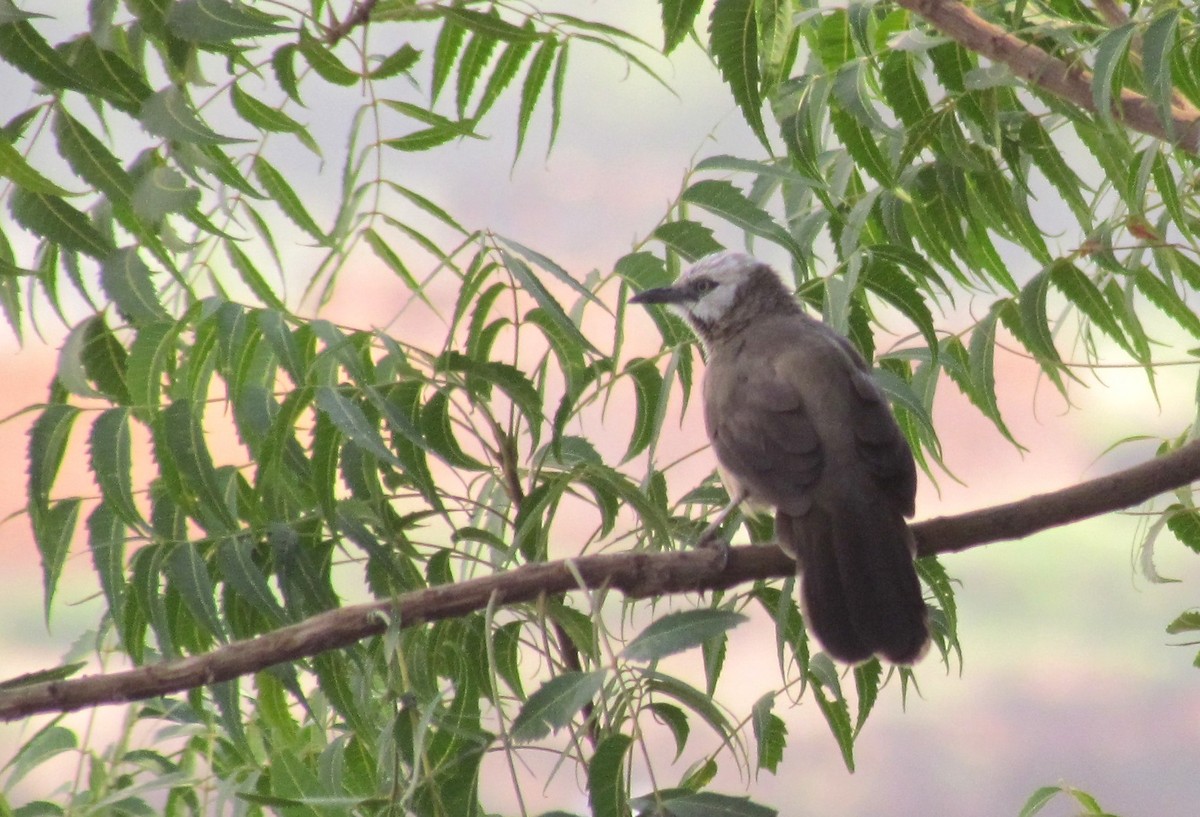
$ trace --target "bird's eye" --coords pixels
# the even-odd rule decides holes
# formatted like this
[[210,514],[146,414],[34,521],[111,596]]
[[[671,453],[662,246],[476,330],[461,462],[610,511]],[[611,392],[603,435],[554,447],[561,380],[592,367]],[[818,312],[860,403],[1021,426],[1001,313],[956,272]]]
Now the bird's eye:
[[699,294],[704,294],[711,291],[717,287],[717,283],[710,279],[702,278],[695,281],[694,286],[695,291]]

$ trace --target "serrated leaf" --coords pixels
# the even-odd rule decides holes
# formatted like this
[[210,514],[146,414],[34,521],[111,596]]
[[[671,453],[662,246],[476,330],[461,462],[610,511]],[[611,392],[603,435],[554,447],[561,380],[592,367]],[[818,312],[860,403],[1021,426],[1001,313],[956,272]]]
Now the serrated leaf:
[[93,424],[88,444],[91,471],[109,510],[125,524],[138,530],[145,530],[146,524],[134,501],[132,483],[132,453],[130,423],[130,408],[112,408],[99,414]]
[[62,753],[75,750],[79,743],[74,731],[53,722],[43,728],[22,745],[6,766],[8,773],[6,777],[7,785],[14,786],[31,771],[52,757]]
[[724,246],[715,239],[711,229],[695,221],[681,219],[681,220],[665,222],[656,227],[652,235],[687,260],[693,262],[705,256],[723,250]]
[[384,442],[378,431],[368,419],[361,408],[335,388],[330,386],[320,386],[315,391],[315,404],[343,434],[364,450],[376,458],[385,461],[394,467],[403,468],[403,464]]
[[583,298],[598,306],[607,310],[606,306],[590,289],[579,282],[566,270],[548,257],[514,240],[501,236],[495,236],[496,240],[553,275],[555,279],[566,285]]
[[[543,420],[541,399],[535,387],[523,373],[515,367],[498,361],[480,361],[453,351],[439,359],[439,368],[444,371],[459,371],[467,374],[467,385],[478,395],[484,395],[479,387],[488,384],[499,387],[513,402],[525,417],[536,446]],[[471,382],[474,377],[484,382]]]
[[634,740],[623,734],[617,733],[606,736],[597,747],[588,765],[587,776],[588,801],[593,817],[626,817],[629,813],[628,801],[629,797],[624,770],[626,755]]
[[84,253],[102,261],[113,249],[107,238],[93,227],[87,216],[58,196],[32,192],[19,187],[12,190],[9,202],[10,212],[17,223],[37,235],[70,250]]
[[662,22],[664,37],[663,54],[670,54],[693,29],[694,22],[703,4],[702,0],[662,0]]
[[203,145],[226,144],[246,141],[247,140],[223,136],[210,128],[200,117],[183,91],[172,85],[152,94],[143,101],[137,118],[146,130],[153,134],[170,140]]
[[976,326],[971,335],[967,359],[970,381],[958,383],[968,397],[1011,443],[1018,444],[1001,417],[995,392],[994,365],[996,323],[999,311],[994,307]]
[[894,186],[894,173],[890,163],[880,147],[879,137],[870,130],[857,118],[838,105],[830,109],[830,121],[837,136],[854,162],[884,187]]
[[47,87],[82,90],[80,80],[73,69],[33,26],[23,19],[0,25],[0,55],[4,62],[16,68]]
[[124,548],[127,536],[127,526],[118,513],[114,512],[106,500],[97,504],[87,519],[88,545],[93,565],[114,621],[122,621],[124,613],[125,579]]
[[520,155],[531,119],[557,55],[558,41],[553,39],[546,39],[538,49],[530,65],[523,83],[518,111],[517,142],[514,154],[514,159]]
[[168,214],[192,211],[200,202],[201,198],[200,190],[190,185],[184,175],[175,169],[163,166],[158,166],[151,169],[139,179],[131,197],[131,204],[136,215],[147,222],[156,223]]
[[915,325],[930,349],[938,349],[938,343],[932,315],[915,284],[894,265],[872,255],[860,279],[863,286],[879,296],[898,310]]
[[888,104],[904,124],[910,129],[918,126],[924,120],[933,114],[924,85],[918,76],[913,64],[914,60],[913,55],[904,51],[894,50],[887,55],[880,70],[880,87]]
[[101,266],[101,285],[105,293],[116,305],[121,312],[130,322],[138,324],[169,320],[170,316],[160,302],[158,296],[159,288],[151,279],[152,272],[140,258],[135,247],[127,247],[119,250],[108,257]]
[[1067,261],[1061,261],[1054,264],[1049,270],[1051,283],[1077,308],[1095,325],[1132,355],[1134,352],[1119,324],[1113,316],[1110,306],[1094,283],[1074,264]]
[[287,307],[248,256],[232,241],[224,242],[227,254],[233,267],[238,273],[242,281],[262,303],[273,310],[286,311]]
[[422,409],[420,430],[426,442],[436,454],[453,467],[477,471],[488,471],[490,467],[464,452],[455,435],[453,423],[450,416],[450,402],[448,394],[444,391],[438,391],[428,401]]
[[542,35],[533,30],[510,23],[495,13],[483,13],[458,5],[443,9],[446,16],[469,30],[500,40],[517,43],[531,43],[542,38]]
[[1149,300],[1182,328],[1189,332],[1195,337],[1200,337],[1200,319],[1173,287],[1146,269],[1141,269],[1134,273],[1134,284]]
[[479,79],[490,62],[495,49],[499,46],[500,40],[487,34],[476,31],[472,33],[463,51],[459,62],[457,80],[455,90],[455,110],[460,118],[464,117],[470,98]]
[[1176,634],[1192,632],[1200,629],[1200,610],[1188,610],[1178,616],[1167,626],[1166,631],[1169,634]]
[[164,563],[165,573],[173,588],[178,592],[184,604],[195,621],[212,636],[222,642],[227,640],[217,609],[215,599],[215,589],[206,563],[195,542],[183,542],[172,547]]
[[850,720],[847,703],[836,688],[828,691],[824,685],[825,679],[814,671],[817,660],[815,656],[810,665],[810,690],[832,733],[840,748],[844,762],[848,771],[853,772],[855,767],[853,751],[854,747],[854,731]]
[[230,89],[231,102],[238,114],[253,126],[269,132],[298,133],[305,133],[305,126],[285,113],[280,108],[269,106],[241,88],[240,84],[234,83]]
[[774,809],[754,802],[747,797],[726,795],[711,791],[700,791],[685,794],[665,801],[666,810],[674,817],[775,817],[779,813]]
[[657,719],[667,726],[674,738],[676,749],[675,761],[679,759],[686,745],[690,732],[690,727],[686,713],[676,705],[656,701],[649,704],[649,709]]
[[803,261],[804,251],[786,230],[767,213],[752,202],[732,183],[722,180],[702,180],[688,187],[680,197],[683,201],[697,205],[719,216],[747,233],[764,238],[784,248],[798,261]]
[[563,308],[550,293],[530,267],[521,259],[502,249],[501,256],[506,270],[513,276],[524,291],[533,297],[546,314],[581,348],[599,355],[599,351],[583,334]]
[[118,51],[102,46],[94,36],[78,38],[59,47],[61,54],[65,57],[81,83],[86,85],[86,93],[107,101],[127,114],[136,115],[142,101],[153,92],[143,75],[128,63]]
[[606,672],[602,670],[590,672],[567,672],[550,679],[527,699],[511,725],[511,738],[518,742],[525,742],[544,738],[551,732],[567,726],[584,706],[593,700],[603,686],[606,678]]
[[205,511],[198,517],[209,526],[216,528],[212,533],[229,533],[237,528],[236,515],[225,492],[209,451],[202,421],[202,414],[189,399],[179,399],[160,411],[162,440],[170,454],[171,460],[188,492],[194,496]]
[[471,118],[475,121],[482,119],[495,103],[503,91],[515,77],[530,48],[529,43],[519,42],[508,43],[497,59]]
[[1029,343],[1031,351],[1039,358],[1039,362],[1044,361],[1057,366],[1062,363],[1055,346],[1047,315],[1046,298],[1050,277],[1047,271],[1042,271],[1033,277],[1022,289],[1018,303],[1022,323],[1026,334],[1023,340]]
[[329,240],[309,214],[299,197],[281,172],[260,155],[255,159],[254,166],[255,176],[268,194],[292,222],[315,239],[321,244],[325,244]]
[[0,177],[8,178],[18,186],[35,193],[41,193],[62,196],[69,195],[67,191],[37,171],[13,145],[6,141],[0,140]]
[[44,616],[47,626],[50,620],[50,612],[54,594],[68,554],[77,523],[81,501],[78,497],[50,502],[43,510],[33,510],[30,516],[35,540],[41,558],[44,595]]
[[269,621],[272,626],[281,626],[287,619],[286,613],[274,595],[262,571],[253,559],[254,542],[246,537],[236,537],[219,544],[216,555],[216,562],[221,580],[231,587]]
[[668,614],[652,623],[627,644],[621,655],[629,661],[654,661],[694,647],[745,622],[747,618],[741,614],[726,610],[701,608]]
[[48,508],[50,490],[61,467],[69,438],[75,420],[81,411],[72,405],[61,403],[54,403],[46,406],[34,421],[29,431],[29,443],[27,451],[28,473],[28,496],[31,506],[31,513]]
[[1200,553],[1200,513],[1194,509],[1186,509],[1177,504],[1167,509],[1167,526],[1179,541],[1195,552]]
[[768,693],[760,698],[752,707],[751,720],[756,743],[756,767],[775,773],[782,758],[783,750],[786,745],[787,728],[783,720],[771,712],[774,705],[774,694]]
[[1092,99],[1097,113],[1102,120],[1111,120],[1113,115],[1113,94],[1119,69],[1125,62],[1130,43],[1137,26],[1132,21],[1106,32],[1097,42],[1095,46],[1094,74],[1092,81]]
[[172,4],[166,15],[166,25],[174,35],[185,41],[217,44],[248,37],[261,37],[288,32],[290,28],[277,24],[282,17],[267,14],[249,5],[225,0],[180,0]]
[[745,119],[764,147],[770,151],[761,113],[762,101],[759,72],[758,33],[754,0],[718,0],[714,6],[709,22],[710,48],[722,77],[728,86]]
[[622,461],[626,462],[646,449],[657,436],[661,427],[657,420],[660,415],[659,408],[662,397],[663,379],[659,373],[657,367],[640,358],[634,358],[627,364],[625,372],[632,380],[635,388],[636,408],[633,433]]
[[333,84],[345,87],[353,86],[361,80],[361,74],[350,69],[334,54],[331,46],[312,37],[306,29],[302,28],[299,49],[312,68],[320,77]]
[[861,731],[878,697],[882,667],[877,657],[854,667],[854,675],[858,704],[858,711],[855,727],[856,734]]
[[370,72],[370,77],[376,80],[387,79],[402,73],[407,73],[419,60],[421,52],[409,43],[405,44],[379,62]]

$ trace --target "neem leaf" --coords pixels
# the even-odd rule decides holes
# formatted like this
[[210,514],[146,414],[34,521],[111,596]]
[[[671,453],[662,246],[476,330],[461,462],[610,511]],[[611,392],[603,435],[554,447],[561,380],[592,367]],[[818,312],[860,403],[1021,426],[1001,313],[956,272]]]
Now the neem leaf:
[[762,101],[760,86],[757,25],[754,0],[717,0],[710,18],[710,47],[720,72],[749,125],[764,146],[770,151],[761,113]]
[[703,608],[672,613],[655,621],[647,627],[626,646],[622,654],[628,661],[653,661],[692,648],[745,622],[747,618],[743,615],[732,611]]
[[537,740],[569,724],[578,712],[599,693],[605,681],[606,671],[588,672],[567,672],[550,679],[529,697],[513,722],[511,732],[512,738],[520,742]]

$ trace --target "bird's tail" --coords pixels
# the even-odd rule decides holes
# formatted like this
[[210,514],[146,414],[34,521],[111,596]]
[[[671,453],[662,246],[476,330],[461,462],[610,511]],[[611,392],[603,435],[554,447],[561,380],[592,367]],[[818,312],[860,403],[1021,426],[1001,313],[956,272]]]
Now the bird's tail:
[[835,510],[814,506],[803,518],[777,513],[775,530],[781,546],[797,559],[801,588],[801,602],[810,630],[830,655],[843,662],[858,663],[878,654],[895,664],[912,664],[920,658],[930,644],[927,613],[913,559],[913,539],[903,518],[890,509],[870,502],[853,501]]

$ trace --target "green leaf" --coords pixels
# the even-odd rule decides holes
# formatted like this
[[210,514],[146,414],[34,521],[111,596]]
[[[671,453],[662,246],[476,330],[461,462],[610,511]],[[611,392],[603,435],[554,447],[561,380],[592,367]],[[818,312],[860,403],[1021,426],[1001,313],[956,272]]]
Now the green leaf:
[[493,66],[491,74],[477,104],[472,120],[480,120],[490,110],[501,94],[514,78],[530,49],[530,45],[522,42],[515,42],[507,45]]
[[454,434],[454,428],[450,413],[450,400],[446,391],[438,391],[426,402],[421,415],[421,433],[431,449],[446,462],[456,468],[478,471],[488,471],[491,467],[469,455],[463,450]]
[[49,624],[52,600],[66,560],[77,523],[81,500],[76,498],[48,502],[44,511],[30,513],[34,536],[42,562],[45,623]]
[[653,622],[627,644],[621,654],[629,661],[654,661],[697,646],[745,622],[747,618],[741,614],[725,610],[698,608],[669,614]]
[[184,92],[172,85],[147,97],[142,103],[138,117],[139,121],[150,133],[175,141],[205,145],[224,144],[247,141],[221,135],[210,128],[200,117]]
[[643,451],[656,439],[661,428],[659,407],[662,399],[663,379],[656,366],[641,358],[630,359],[624,371],[630,376],[635,386],[636,408],[633,432],[627,449],[622,461],[626,462]]
[[[5,767],[9,772],[6,778],[6,786],[14,786],[30,772],[49,759],[64,752],[73,751],[78,747],[78,741],[74,731],[52,722],[37,732],[34,736],[24,743]],[[16,813],[24,812],[24,807]]]
[[705,256],[722,251],[725,247],[713,237],[713,231],[698,222],[682,219],[683,220],[665,222],[656,227],[652,235],[687,260],[693,262]]
[[548,681],[529,697],[512,723],[511,732],[512,739],[518,742],[525,742],[544,738],[551,732],[567,726],[584,706],[593,700],[603,686],[606,678],[606,671],[600,670],[592,672],[565,672]]
[[0,26],[35,18],[47,18],[50,16],[22,10],[15,6],[13,0],[0,0]]
[[[474,32],[469,39],[460,59],[455,94],[455,109],[460,118],[465,117],[466,110],[477,82],[490,62],[495,49],[499,46],[500,40],[484,33]],[[493,8],[493,14],[498,16]]]
[[16,222],[35,234],[60,245],[66,249],[87,254],[101,261],[114,249],[108,239],[93,227],[87,216],[58,196],[32,192],[19,187],[12,190],[9,204],[11,214]]
[[255,160],[254,166],[255,176],[269,195],[273,199],[283,212],[295,225],[315,239],[320,244],[325,244],[329,240],[306,210],[301,199],[286,180],[285,176],[260,154]]
[[143,75],[133,67],[116,51],[100,45],[94,36],[80,38],[59,47],[59,51],[66,58],[79,81],[87,87],[85,93],[106,101],[128,114],[136,115],[143,100],[153,92]]
[[1196,337],[1200,337],[1200,319],[1172,286],[1156,276],[1148,270],[1143,268],[1134,273],[1134,285],[1157,307],[1181,327]]
[[588,799],[593,817],[626,817],[629,813],[629,798],[624,771],[625,757],[633,743],[633,738],[616,732],[603,738],[597,747],[588,766],[587,778]]
[[913,54],[898,50],[894,50],[887,54],[880,71],[880,87],[888,104],[904,124],[910,129],[918,127],[922,122],[932,115],[932,110],[924,84],[915,70]]
[[6,177],[19,186],[31,192],[63,196],[68,195],[68,192],[33,168],[15,146],[6,141],[0,140],[0,177]]
[[44,407],[30,428],[27,454],[28,468],[28,495],[32,514],[48,510],[50,492],[63,461],[68,441],[75,420],[81,411],[72,405],[61,403],[54,403]]
[[694,22],[703,4],[702,0],[661,0],[664,38],[663,54],[670,54],[693,29]]
[[101,285],[106,295],[111,298],[121,312],[131,323],[140,324],[169,320],[170,316],[162,305],[158,297],[159,287],[151,278],[152,272],[140,258],[136,247],[127,247],[118,250],[107,258],[101,266]]
[[504,20],[496,13],[483,13],[458,5],[443,9],[447,18],[455,21],[465,28],[480,34],[503,41],[517,43],[533,43],[544,36],[531,29],[515,25]]
[[915,284],[894,265],[882,260],[876,255],[872,255],[860,279],[863,286],[879,296],[897,309],[915,325],[930,349],[938,349],[938,342],[932,315]]
[[275,292],[275,288],[270,285],[248,256],[233,241],[227,241],[225,245],[226,252],[233,267],[238,273],[242,281],[261,302],[273,310],[286,311],[287,307]]
[[732,183],[722,180],[702,180],[688,187],[680,197],[683,201],[697,205],[719,216],[745,232],[764,238],[784,248],[798,261],[804,261],[804,251],[786,230],[768,214],[751,201]]
[[139,179],[132,196],[131,203],[135,214],[146,222],[157,223],[170,213],[184,213],[192,210],[200,203],[201,193],[199,189],[190,186],[183,174],[172,168],[159,166],[151,169]]
[[336,388],[329,386],[321,386],[316,389],[315,404],[343,434],[377,459],[387,462],[394,467],[402,468],[405,466],[386,445],[375,426],[369,421],[360,407],[344,395]]
[[409,43],[405,43],[392,53],[379,62],[370,72],[370,77],[376,80],[387,79],[402,73],[407,73],[419,60],[421,52]]
[[125,582],[125,567],[124,560],[125,544],[128,534],[127,526],[118,514],[114,512],[106,500],[97,504],[87,519],[88,547],[92,557],[92,563],[109,607],[110,614],[115,622],[121,622],[124,616]]
[[32,25],[22,19],[0,25],[0,57],[6,63],[25,73],[39,83],[50,88],[83,90],[80,80],[75,71]]
[[756,764],[758,769],[765,769],[773,773],[777,771],[786,743],[787,728],[783,720],[771,712],[774,705],[774,694],[768,693],[760,698],[752,707],[751,718],[756,744]]
[[184,41],[219,44],[242,38],[267,36],[288,32],[290,28],[277,23],[284,18],[267,14],[249,5],[225,0],[180,0],[171,5],[166,17],[166,23],[171,32]]
[[1120,89],[1119,70],[1126,61],[1130,43],[1136,29],[1136,23],[1128,22],[1105,33],[1095,45],[1094,75],[1092,82],[1092,98],[1098,116],[1103,120],[1111,120],[1113,113],[1113,96],[1114,88]]
[[146,523],[134,501],[132,483],[132,454],[130,424],[130,408],[111,408],[99,414],[93,424],[89,440],[90,467],[108,509],[125,524],[137,530],[146,530]]
[[774,809],[754,802],[743,796],[731,796],[710,791],[688,792],[680,797],[672,797],[664,802],[668,812],[675,817],[774,817],[779,813]]
[[579,282],[564,268],[546,256],[520,243],[502,236],[495,236],[496,240],[553,275],[559,281],[565,284],[581,297],[598,306],[607,310],[606,306],[590,289]]
[[690,732],[690,727],[686,713],[676,705],[656,701],[649,704],[649,709],[658,721],[662,722],[670,731],[675,741],[676,749],[675,761],[679,759],[686,745]]
[[1167,516],[1167,526],[1179,541],[1195,552],[1200,553],[1200,512],[1194,509],[1186,509],[1181,505],[1175,504],[1166,510]]
[[214,586],[206,563],[195,542],[183,542],[172,547],[164,563],[165,573],[173,588],[178,591],[184,604],[193,618],[212,636],[222,642],[226,642],[225,632],[216,607]]
[[1166,631],[1169,634],[1189,633],[1200,629],[1200,610],[1188,610],[1178,616],[1167,626]]
[[884,187],[894,186],[894,171],[879,144],[880,137],[867,128],[860,120],[838,105],[830,109],[830,120],[837,136],[854,162]]
[[722,77],[728,86],[747,123],[765,148],[770,151],[761,113],[762,101],[759,72],[758,33],[754,0],[716,0],[709,23],[710,48]]
[[305,126],[285,113],[281,109],[267,105],[242,89],[239,84],[235,83],[230,88],[231,100],[235,109],[240,116],[252,125],[268,132],[299,133],[305,132]]
[[547,39],[540,46],[534,56],[522,86],[520,102],[518,111],[517,142],[514,156],[519,156],[521,152],[532,116],[544,88],[546,80],[557,55],[558,43],[555,39]]
[[600,354],[599,350],[584,336],[576,324],[546,288],[530,267],[521,259],[502,249],[501,256],[505,267],[525,292],[532,296],[543,310],[576,345],[590,352]]
[[994,362],[998,309],[995,305],[984,318],[977,324],[970,337],[967,361],[970,381],[964,383],[956,381],[965,394],[1011,443],[1017,445],[1016,441],[1002,419],[996,398],[994,372]]
[[194,408],[192,400],[178,399],[160,412],[162,440],[181,479],[190,493],[197,498],[202,513],[197,517],[215,533],[229,533],[237,528],[236,513],[230,505],[232,498],[227,496],[214,465],[203,426],[201,412]]
[[[813,696],[841,750],[847,770],[853,772],[855,767],[853,754],[854,744],[854,731],[850,720],[847,703],[837,688],[828,690],[833,693],[831,697],[826,688],[824,679],[810,668],[810,688]],[[809,667],[817,665],[817,657],[814,658]]]
[[1049,270],[1051,283],[1078,309],[1094,324],[1131,354],[1135,354],[1119,324],[1113,316],[1110,306],[1099,289],[1075,264],[1065,260],[1055,263]]
[[104,395],[114,402],[128,405],[130,401],[127,380],[127,351],[108,326],[103,314],[99,314],[83,323],[83,341],[79,353],[84,372],[88,380]]

